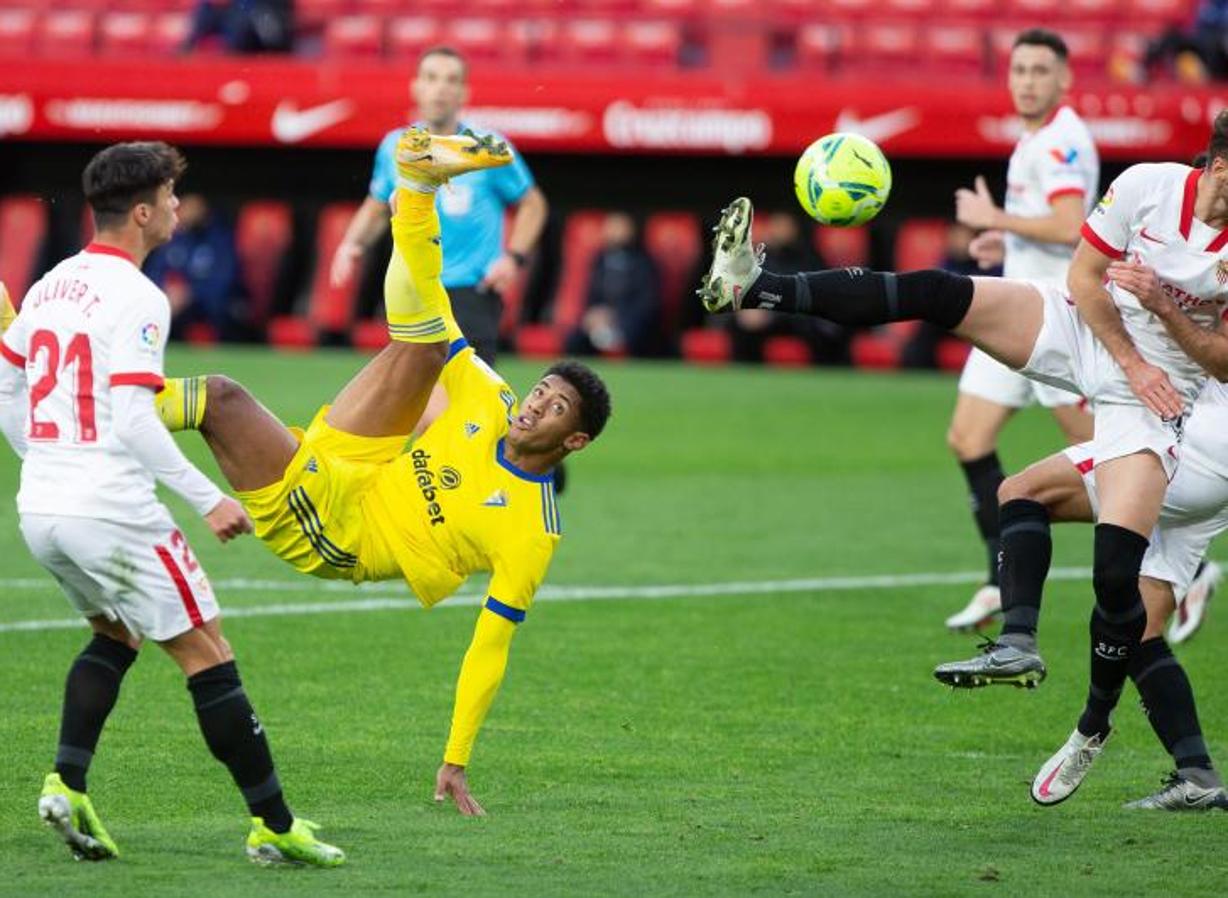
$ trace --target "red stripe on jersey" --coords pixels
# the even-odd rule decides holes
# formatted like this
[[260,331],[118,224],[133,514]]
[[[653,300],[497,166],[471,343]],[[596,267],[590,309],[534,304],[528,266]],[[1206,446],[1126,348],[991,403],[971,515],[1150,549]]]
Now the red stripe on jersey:
[[1113,247],[1097,234],[1086,221],[1082,226],[1081,230],[1081,234],[1084,239],[1104,255],[1114,259],[1120,259],[1124,257],[1124,252]]
[[193,628],[200,628],[204,622],[187,581],[169,551],[164,546],[154,546],[155,550],[175,585]]
[[1094,467],[1094,459],[1088,458],[1076,463],[1076,469],[1080,475],[1084,475],[1091,471]]
[[1203,169],[1195,168],[1190,170],[1185,183],[1180,222],[1180,232],[1183,238],[1189,240],[1196,196],[1198,178],[1202,173]]
[[111,387],[122,386],[140,386],[149,387],[160,393],[166,383],[161,375],[149,372],[124,372],[111,375],[109,382]]
[[1206,248],[1206,252],[1217,252],[1224,248],[1228,243],[1228,228],[1224,228],[1219,233]]
[[1085,189],[1078,187],[1066,187],[1056,189],[1048,194],[1047,198],[1047,202],[1051,203],[1056,198],[1063,196],[1072,195],[1085,196]]
[[26,359],[14,351],[0,340],[0,356],[15,366],[24,369],[26,365]]
[[95,254],[109,255],[122,258],[136,266],[135,259],[127,252],[121,248],[96,242],[91,242],[84,248],[84,252]]

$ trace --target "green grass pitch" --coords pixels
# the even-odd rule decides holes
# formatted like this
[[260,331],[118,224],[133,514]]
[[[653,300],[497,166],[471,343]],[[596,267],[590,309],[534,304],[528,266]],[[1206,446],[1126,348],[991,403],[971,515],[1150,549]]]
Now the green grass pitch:
[[[350,853],[350,865],[338,871],[258,869],[242,858],[245,812],[225,773],[202,745],[182,679],[169,660],[151,648],[129,676],[91,772],[91,795],[125,855],[109,865],[75,864],[35,817],[37,790],[54,752],[63,675],[85,636],[79,628],[1,632],[0,895],[526,895],[1207,895],[1223,893],[1228,818],[1124,813],[1120,804],[1156,788],[1167,764],[1128,686],[1113,741],[1076,798],[1052,810],[1032,805],[1026,787],[1037,766],[1068,736],[1084,694],[1090,585],[1074,578],[1053,583],[1048,592],[1042,640],[1052,675],[1039,690],[953,693],[931,681],[932,665],[971,653],[973,641],[945,633],[942,619],[965,602],[974,584],[777,590],[771,580],[975,571],[982,563],[959,474],[942,441],[956,385],[949,377],[605,365],[616,399],[608,435],[571,462],[571,484],[561,503],[565,537],[548,582],[555,587],[746,583],[745,593],[538,602],[517,637],[506,682],[478,742],[469,780],[490,816],[472,821],[430,801],[458,668],[476,614],[473,605],[232,618],[226,625],[250,694],[267,727],[291,805]],[[243,381],[288,421],[303,423],[361,363],[357,355],[324,352],[304,356],[235,350],[172,354],[174,371],[223,371]],[[221,548],[180,503],[170,503],[230,610],[394,597],[398,590],[339,592],[295,575],[252,540]],[[10,500],[0,510],[0,623],[70,618],[68,606],[24,550]],[[1212,753],[1228,760],[1227,633],[1214,608],[1207,630],[1180,652],[1195,685]],[[1002,454],[1011,469],[1058,447],[1057,430],[1043,413],[1032,411],[1010,425]],[[1091,531],[1071,526],[1056,535],[1055,566],[1087,565]],[[11,497],[18,466],[0,452],[0,487]],[[504,372],[522,389],[537,367],[509,361]],[[213,474],[199,438],[187,434],[181,444]]]

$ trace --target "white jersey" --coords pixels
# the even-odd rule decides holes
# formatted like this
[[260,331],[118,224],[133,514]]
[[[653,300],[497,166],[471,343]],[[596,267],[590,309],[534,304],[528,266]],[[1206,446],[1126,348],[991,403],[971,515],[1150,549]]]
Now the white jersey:
[[[1194,322],[1209,329],[1217,327],[1228,298],[1228,262],[1224,250],[1228,242],[1228,229],[1218,232],[1194,216],[1196,189],[1201,170],[1174,163],[1138,164],[1127,169],[1115,180],[1082,228],[1082,236],[1103,254],[1153,268],[1164,290]],[[1155,316],[1143,308],[1135,296],[1111,283],[1107,288],[1120,312],[1124,326],[1144,360],[1165,370],[1188,403],[1196,396],[1206,376],[1202,368],[1185,353]]]
[[1192,409],[1184,430],[1182,448],[1183,465],[1187,460],[1218,475],[1228,482],[1228,386],[1212,378],[1208,378]]
[[[1061,106],[1038,131],[1022,134],[1012,154],[1008,168],[1005,210],[1010,215],[1028,218],[1041,218],[1051,214],[1051,204],[1056,197],[1077,194],[1083,198],[1085,215],[1094,203],[1099,187],[1099,160],[1092,136],[1079,116],[1069,106]],[[1005,236],[1004,276],[1008,278],[1051,281],[1064,284],[1068,267],[1073,254],[1073,247],[1064,244],[1035,241],[1009,232]]]
[[17,500],[20,513],[88,517],[137,524],[166,515],[155,496],[155,477],[123,446],[112,425],[111,387],[129,385],[160,388],[163,383],[163,358],[169,329],[170,309],[166,295],[149,280],[126,254],[114,248],[92,244],[82,252],[61,262],[29,289],[18,316],[0,341],[0,352],[10,362],[25,368],[30,408],[26,429],[28,443]]

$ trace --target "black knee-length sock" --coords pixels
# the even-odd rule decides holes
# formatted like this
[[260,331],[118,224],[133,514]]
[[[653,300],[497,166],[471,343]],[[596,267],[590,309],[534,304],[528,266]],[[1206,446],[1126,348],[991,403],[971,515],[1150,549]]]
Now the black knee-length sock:
[[71,666],[66,682],[59,739],[54,768],[68,788],[82,792],[86,791],[86,778],[102,729],[117,700],[123,678],[137,656],[137,652],[127,645],[97,633]]

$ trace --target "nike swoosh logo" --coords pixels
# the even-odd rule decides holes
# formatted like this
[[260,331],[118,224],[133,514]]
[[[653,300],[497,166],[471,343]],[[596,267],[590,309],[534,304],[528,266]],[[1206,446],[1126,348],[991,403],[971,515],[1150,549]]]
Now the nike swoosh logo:
[[1155,237],[1148,233],[1145,227],[1140,232],[1140,237],[1149,241],[1162,245],[1167,242]]
[[283,101],[278,104],[273,113],[271,121],[271,130],[274,138],[281,143],[291,144],[300,142],[349,118],[354,113],[354,103],[348,99],[339,99],[324,104],[299,110],[293,101]]
[[861,119],[855,110],[846,108],[841,110],[836,118],[834,127],[835,131],[857,133],[875,142],[880,143],[917,126],[921,120],[919,112],[913,107],[906,107]]
[[1038,790],[1038,794],[1042,797],[1047,797],[1051,794],[1049,788],[1051,784],[1064,765],[1064,761],[1058,765],[1042,783]]

